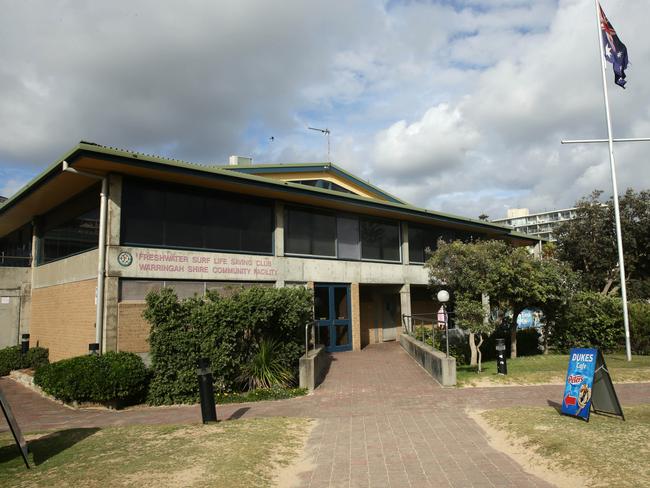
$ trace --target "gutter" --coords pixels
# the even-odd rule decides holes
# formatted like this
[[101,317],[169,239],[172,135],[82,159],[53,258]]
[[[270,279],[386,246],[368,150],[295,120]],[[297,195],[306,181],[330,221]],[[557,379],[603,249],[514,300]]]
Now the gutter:
[[96,343],[100,353],[104,352],[103,329],[104,331],[104,300],[105,278],[106,256],[106,233],[107,211],[108,177],[88,172],[80,171],[69,166],[68,161],[62,160],[62,171],[101,180],[102,182],[100,194],[100,214],[98,252],[97,283],[96,306],[96,320],[95,324],[96,332]]

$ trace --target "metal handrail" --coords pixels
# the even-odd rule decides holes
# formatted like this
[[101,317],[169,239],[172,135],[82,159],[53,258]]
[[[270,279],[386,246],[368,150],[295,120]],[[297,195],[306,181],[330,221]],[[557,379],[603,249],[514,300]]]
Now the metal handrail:
[[18,267],[27,267],[31,266],[31,256],[17,256],[7,255],[3,253],[0,253],[0,266],[13,267],[11,266]]
[[[403,327],[406,332],[417,340],[421,340],[416,335],[416,333],[414,325],[420,325],[422,329],[422,335],[421,342],[425,343],[425,330],[424,326],[425,322],[431,322],[432,340],[432,348],[435,343],[435,338],[436,328],[433,324],[440,323],[437,319],[437,312],[433,313],[417,314],[407,315],[409,314],[402,314],[402,319]],[[449,313],[445,310],[445,322],[446,352],[446,356],[449,357]]]

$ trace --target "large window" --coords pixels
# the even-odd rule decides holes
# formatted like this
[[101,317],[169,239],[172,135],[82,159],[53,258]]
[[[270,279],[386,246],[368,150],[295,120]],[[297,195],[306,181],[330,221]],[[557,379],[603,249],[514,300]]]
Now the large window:
[[27,224],[0,239],[0,266],[13,267],[27,267],[31,265],[32,233],[32,228],[31,224]]
[[99,186],[93,186],[90,190],[56,208],[43,216],[39,241],[40,245],[39,264],[47,263],[93,249],[98,248],[99,226]]
[[157,184],[136,180],[125,180],[122,201],[122,243],[126,245],[142,245],[160,247],[271,254],[273,247],[273,205],[270,201],[245,198],[237,195],[164,184]]
[[336,257],[336,218],[332,214],[300,208],[287,208],[285,215],[285,252],[292,254],[310,255]]
[[311,255],[350,260],[361,260],[400,261],[400,242],[399,223],[395,221],[387,221],[346,214],[336,215],[319,210],[305,208],[286,208],[285,219],[285,250],[286,254]]
[[362,259],[374,260],[400,261],[400,238],[399,223],[397,222],[366,219],[361,219],[360,223],[362,250]]
[[464,242],[470,242],[476,238],[470,233],[462,231],[446,229],[434,227],[422,227],[409,225],[408,235],[409,247],[409,261],[412,263],[424,263],[427,257],[426,250],[435,251],[437,248],[439,240],[450,242],[456,240],[460,240]]

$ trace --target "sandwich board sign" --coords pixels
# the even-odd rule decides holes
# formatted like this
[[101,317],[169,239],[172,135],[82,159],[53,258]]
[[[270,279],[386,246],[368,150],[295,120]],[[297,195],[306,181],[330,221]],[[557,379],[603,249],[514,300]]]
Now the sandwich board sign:
[[591,409],[597,413],[604,413],[619,416],[624,420],[624,416],[603,356],[599,350],[594,348],[573,348],[570,352],[566,380],[566,384],[562,404],[561,413],[588,421]]
[[16,421],[8,402],[0,389],[0,406],[4,414],[6,420],[11,430],[17,447],[20,452],[26,466],[29,470],[30,467],[28,459],[28,448],[27,443]]

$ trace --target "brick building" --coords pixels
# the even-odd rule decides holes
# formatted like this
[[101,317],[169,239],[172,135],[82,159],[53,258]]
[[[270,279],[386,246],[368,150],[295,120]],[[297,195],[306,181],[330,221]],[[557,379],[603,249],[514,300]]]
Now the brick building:
[[401,314],[432,313],[435,306],[427,289],[428,275],[423,266],[426,248],[435,248],[439,239],[503,238],[517,245],[534,245],[536,240],[499,225],[440,213],[414,207],[330,163],[294,164],[253,164],[248,158],[232,158],[228,166],[199,165],[81,142],[0,207],[0,296],[4,286],[22,290],[24,314],[0,314],[0,329],[17,338],[20,331],[29,332],[31,344],[49,347],[52,360],[88,353],[90,343],[99,343],[103,351],[115,350],[147,353],[149,326],[141,317],[147,291],[172,286],[182,298],[214,289],[227,293],[238,286],[307,286],[314,289],[320,337],[329,350],[359,349],[371,343],[396,339],[401,331]]

